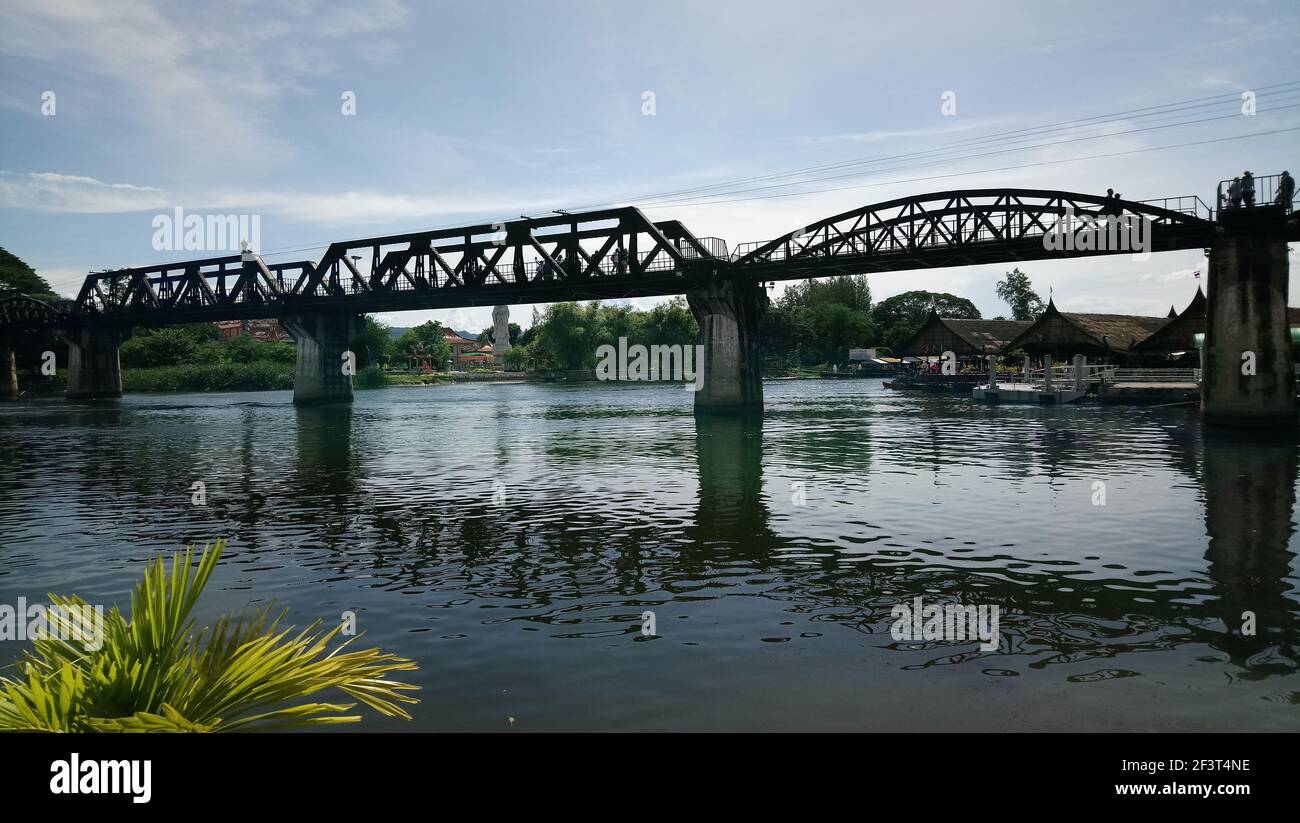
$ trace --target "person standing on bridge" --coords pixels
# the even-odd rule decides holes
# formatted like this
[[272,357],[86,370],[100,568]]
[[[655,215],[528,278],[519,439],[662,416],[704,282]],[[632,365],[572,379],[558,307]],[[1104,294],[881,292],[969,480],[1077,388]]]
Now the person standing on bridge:
[[1255,185],[1253,175],[1247,170],[1241,175],[1241,193],[1246,207],[1253,207],[1255,204]]
[[627,256],[626,250],[620,246],[620,247],[614,250],[613,259],[616,273],[620,275],[626,274]]
[[1284,170],[1281,174],[1279,181],[1278,191],[1275,202],[1279,205],[1281,205],[1286,213],[1290,213],[1295,192],[1295,183],[1288,171]]
[[1230,184],[1228,188],[1228,201],[1231,208],[1240,208],[1242,195],[1241,181],[1241,177],[1235,177]]

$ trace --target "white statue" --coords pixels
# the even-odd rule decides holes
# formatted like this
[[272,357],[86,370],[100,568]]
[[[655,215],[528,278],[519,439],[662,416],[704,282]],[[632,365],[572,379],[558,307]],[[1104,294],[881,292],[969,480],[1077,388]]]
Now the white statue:
[[493,358],[498,365],[503,363],[504,354],[512,348],[509,337],[509,307],[504,305],[498,305],[493,310],[492,316],[494,325],[493,346]]

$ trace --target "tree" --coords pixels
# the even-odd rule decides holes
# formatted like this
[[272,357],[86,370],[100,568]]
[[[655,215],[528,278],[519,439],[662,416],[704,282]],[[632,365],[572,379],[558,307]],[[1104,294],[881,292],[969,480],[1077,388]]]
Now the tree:
[[871,312],[879,330],[879,335],[889,347],[896,349],[908,340],[919,328],[932,311],[943,317],[958,319],[980,319],[980,312],[970,300],[946,293],[938,293],[921,290],[914,290],[891,297],[877,304]]
[[595,367],[597,349],[604,344],[617,345],[620,338],[625,338],[629,345],[694,345],[698,334],[698,326],[684,299],[678,297],[644,312],[628,305],[561,303],[550,305],[520,337],[520,344],[514,350],[524,350],[512,360],[505,360],[508,369],[523,363],[533,363],[539,367],[569,370],[587,369]]
[[[508,339],[512,346],[519,345],[520,339],[523,332],[521,328],[515,323],[508,323]],[[477,342],[482,343],[495,343],[495,326],[489,326],[480,333],[477,338]]]
[[[225,353],[212,349],[219,332],[210,324],[188,324],[158,328],[146,328],[136,329],[131,337],[120,346],[120,357],[122,365],[127,368],[149,368],[171,366],[200,361],[200,351],[210,355],[205,360],[226,359]],[[255,359],[250,355],[245,361]]]
[[596,304],[592,303],[587,311],[572,301],[548,306],[539,323],[534,326],[535,334],[530,346],[537,360],[558,369],[575,370],[595,365],[595,347],[592,343],[594,336],[591,324]]
[[1007,272],[1004,279],[996,285],[997,296],[1009,305],[1015,320],[1034,320],[1042,313],[1045,307],[1040,297],[1033,289],[1028,275],[1015,268],[1011,272]]
[[220,346],[220,355],[225,361],[235,363],[274,362],[292,365],[296,360],[296,346],[287,342],[257,340],[247,335],[240,335],[229,340]]
[[38,274],[26,263],[16,256],[0,247],[0,289],[9,288],[39,299],[57,298],[57,296],[48,282]]
[[506,371],[522,371],[526,369],[530,353],[528,347],[522,346],[515,346],[505,352],[502,358],[503,366]]
[[841,275],[828,278],[807,280],[795,283],[787,287],[781,301],[788,306],[809,307],[826,303],[836,303],[857,311],[869,312],[873,306],[869,283],[865,275]]
[[406,330],[400,337],[390,343],[388,350],[389,362],[406,362],[410,355],[418,349],[430,356],[432,366],[436,369],[445,367],[452,355],[452,350],[445,337],[443,328],[439,322],[430,320],[423,324]]
[[866,276],[856,274],[792,283],[765,314],[760,324],[760,337],[768,354],[777,358],[786,366],[811,365],[846,360],[849,348],[870,345],[877,336],[877,326],[871,314],[872,298]]
[[684,298],[679,296],[637,315],[638,327],[634,334],[634,342],[646,345],[694,345],[698,336],[698,325]]
[[358,367],[362,368],[372,365],[380,365],[390,361],[389,348],[392,339],[387,326],[366,315],[363,319],[363,327],[351,342],[351,349],[356,355]]

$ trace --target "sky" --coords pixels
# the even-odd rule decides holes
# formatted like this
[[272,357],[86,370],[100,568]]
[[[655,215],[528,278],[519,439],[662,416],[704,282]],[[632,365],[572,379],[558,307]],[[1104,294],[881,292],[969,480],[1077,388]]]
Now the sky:
[[[0,0],[0,243],[70,296],[89,271],[212,256],[208,253],[154,250],[155,218],[181,207],[188,213],[258,215],[261,252],[268,261],[316,258],[331,241],[609,205],[641,205],[653,220],[680,219],[692,232],[737,244],[778,236],[838,212],[897,197],[955,188],[1020,187],[1103,193],[1108,186],[1135,200],[1195,194],[1212,204],[1217,182],[1249,168],[1256,176],[1300,168],[1300,5],[1292,0],[1049,3],[1033,2],[766,2],[762,0],[441,3],[388,0],[192,3],[145,0]],[[1202,252],[1183,250],[1132,261],[1128,256],[1021,263],[1039,292],[1065,310],[1161,315],[1185,305],[1208,276]],[[990,265],[871,275],[876,300],[919,287],[968,297],[989,317],[1010,313],[994,291],[1008,265]],[[490,307],[377,315],[391,325],[410,326],[431,318],[470,331],[490,326]],[[854,161],[835,170],[739,183],[752,178]],[[527,327],[532,307],[515,306],[511,318]]]

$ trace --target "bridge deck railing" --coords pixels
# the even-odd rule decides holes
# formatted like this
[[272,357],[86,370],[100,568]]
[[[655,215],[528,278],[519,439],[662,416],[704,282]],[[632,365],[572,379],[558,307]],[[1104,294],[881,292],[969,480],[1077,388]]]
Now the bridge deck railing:
[[[531,282],[547,282],[561,276],[575,278],[589,267],[586,261],[560,263],[563,272],[557,271],[544,260],[526,261],[519,267],[513,262],[500,261],[492,269],[470,265],[470,271],[479,276],[485,276],[484,286],[515,284],[521,276]],[[369,273],[361,270],[361,281],[344,266],[338,266],[325,275],[325,281],[350,293],[358,293],[366,290]],[[645,273],[673,272],[679,265],[668,255],[660,253],[646,263],[647,254],[638,256]],[[630,262],[621,265],[612,261],[602,261],[591,275],[596,278],[625,275],[629,273]],[[418,290],[420,280],[407,264],[410,281],[400,273],[387,292],[409,292]],[[443,272],[435,268],[425,270],[423,277],[432,289],[449,286],[450,278]],[[286,284],[291,291],[296,283],[287,280]]]
[[[1108,385],[1141,383],[1164,384],[1199,384],[1202,370],[1194,368],[1131,368],[1112,365],[1086,365],[1082,379],[1084,385]],[[1028,376],[1024,372],[999,376],[999,382],[1027,384],[1040,387],[1044,384],[1044,369],[1029,369]],[[1052,381],[1054,386],[1061,387],[1073,386],[1076,381],[1075,371],[1072,364],[1052,366]]]
[[[727,243],[724,239],[715,237],[702,237],[697,238],[702,246],[708,251],[709,256],[723,260],[729,259]],[[699,254],[693,247],[686,245],[682,250],[683,256],[687,258],[698,258],[702,259],[704,255]]]
[[1140,203],[1199,218],[1209,220],[1213,219],[1214,209],[1196,195],[1181,196],[1138,201]]
[[1275,175],[1254,176],[1254,194],[1253,203],[1246,203],[1243,195],[1238,204],[1234,205],[1229,196],[1230,187],[1234,179],[1226,179],[1219,182],[1216,197],[1217,209],[1227,209],[1276,205],[1286,205],[1293,211],[1296,201],[1297,193],[1293,182],[1289,201],[1285,202],[1280,193],[1282,177],[1280,173]]
[[1194,368],[1117,368],[1106,375],[1105,382],[1109,384],[1132,383],[1200,383],[1201,370]]
[[[531,282],[545,282],[561,275],[572,277],[587,270],[587,261],[563,263],[563,272],[557,272],[544,260],[525,261],[520,267],[513,261],[502,260],[490,269],[474,263],[469,264],[469,270],[480,277],[486,275],[484,282],[486,286],[517,283],[521,276]],[[412,292],[422,288],[444,288],[451,282],[447,274],[437,267],[426,267],[418,276],[414,266],[408,261],[406,270],[409,277],[403,277],[400,270],[390,286],[384,287],[387,292]],[[358,269],[359,278],[345,265],[337,264],[323,276],[333,293],[358,294],[368,290],[370,271]],[[300,280],[308,276],[306,271],[290,271],[270,263],[268,267],[280,290],[286,294],[294,292]],[[670,256],[661,252],[647,262],[648,253],[637,256],[645,272],[654,273],[672,272],[679,266]],[[176,289],[182,288],[185,278],[182,274],[164,275],[152,281],[160,299],[170,300]],[[590,276],[597,278],[629,274],[630,261],[620,264],[610,259],[601,262]],[[683,257],[703,258],[687,245],[691,252]],[[219,273],[204,273],[210,277],[219,277]],[[226,274],[227,278],[234,280],[234,274]]]

